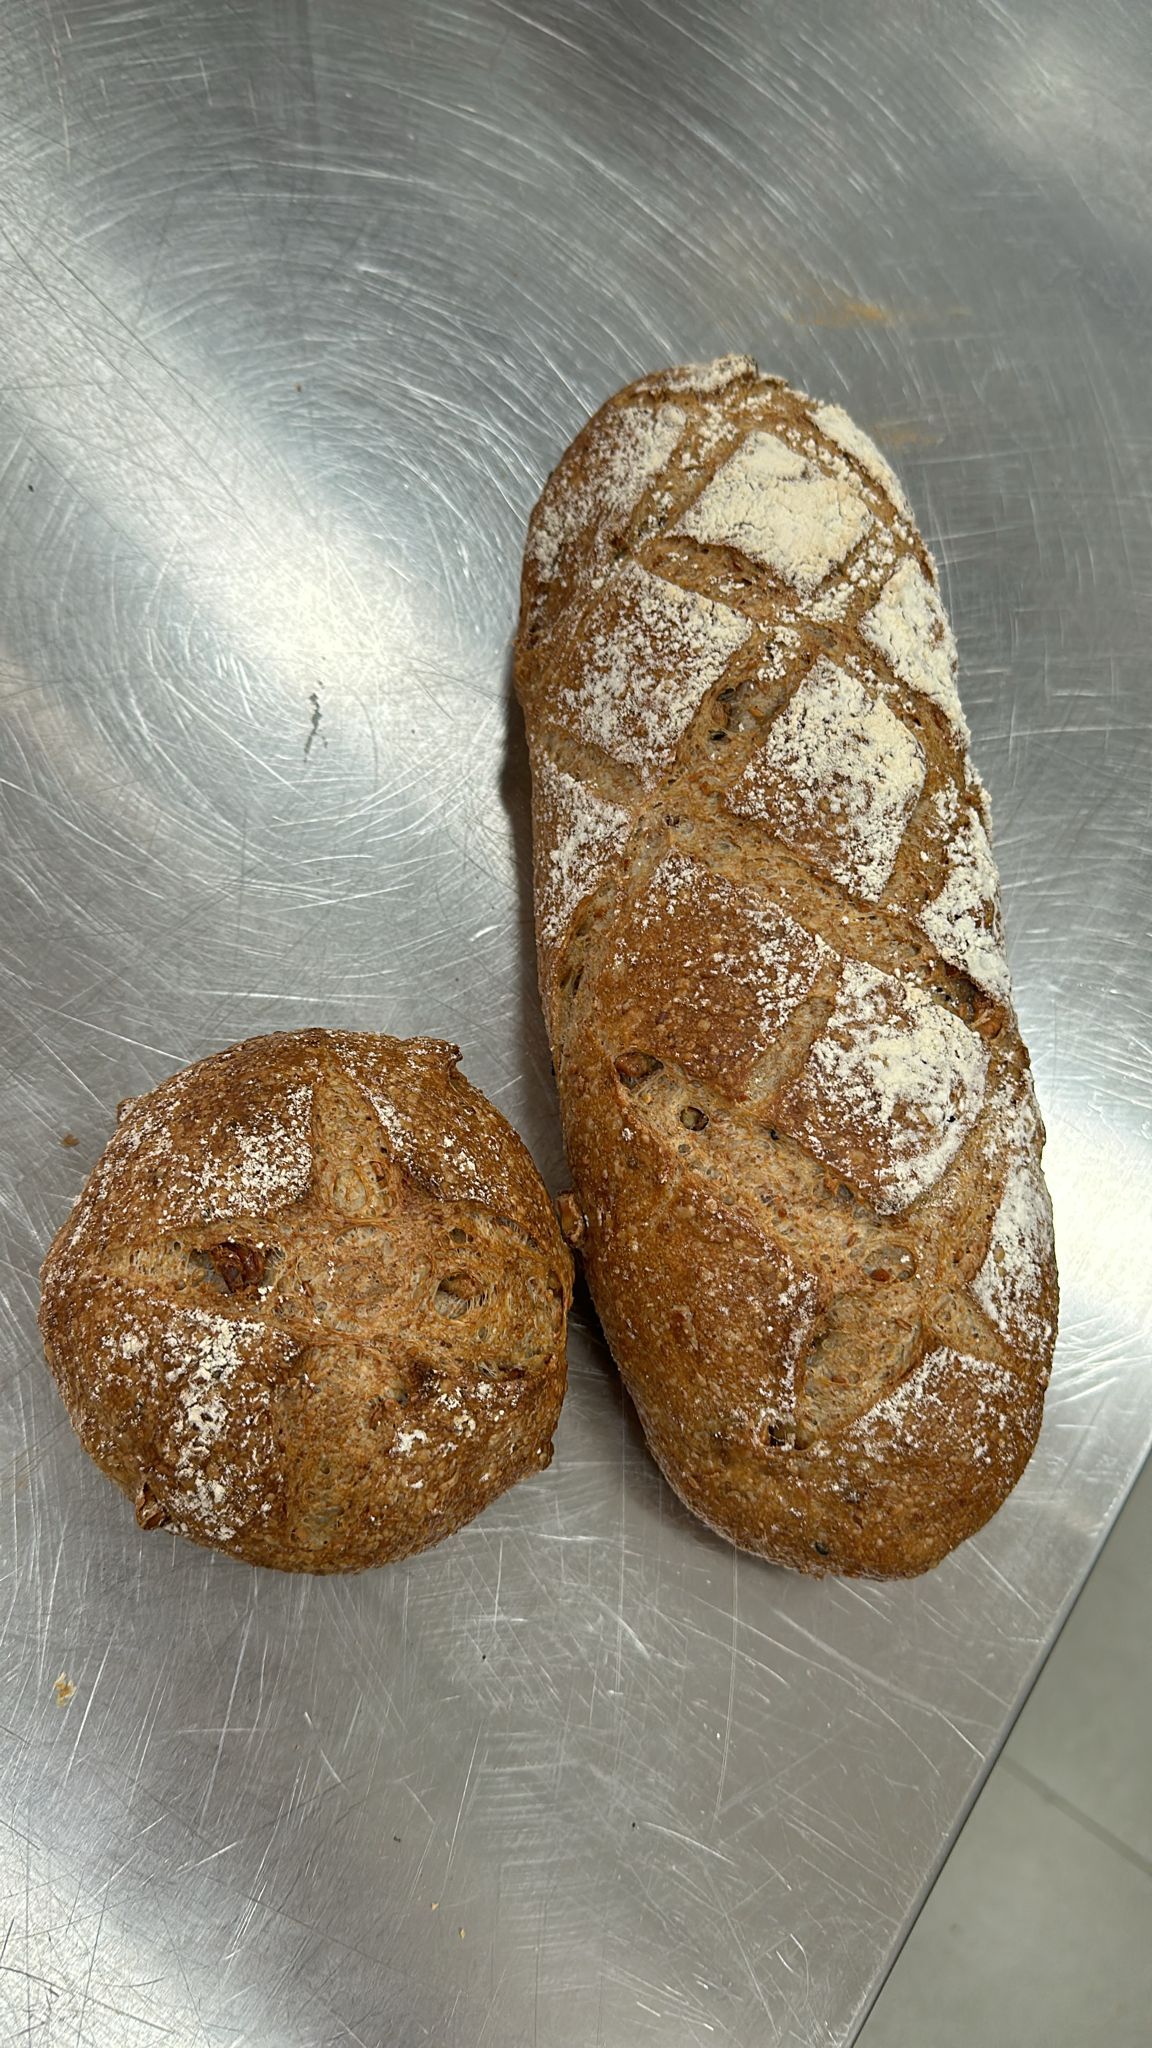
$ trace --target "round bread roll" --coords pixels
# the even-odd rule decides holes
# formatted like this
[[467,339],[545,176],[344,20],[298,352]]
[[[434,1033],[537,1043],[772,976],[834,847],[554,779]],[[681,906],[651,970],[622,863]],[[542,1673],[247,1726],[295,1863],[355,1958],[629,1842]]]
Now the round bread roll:
[[415,1553],[463,1525],[522,1476],[548,1466],[565,1386],[565,1325],[572,1269],[543,1185],[523,1144],[489,1102],[457,1072],[458,1048],[432,1040],[308,1030],[249,1040],[191,1066],[122,1108],[119,1126],[44,1262],[40,1320],[47,1356],[80,1439],[104,1472],[133,1498],[142,1528],[165,1527],[258,1565],[322,1573],[357,1570]]

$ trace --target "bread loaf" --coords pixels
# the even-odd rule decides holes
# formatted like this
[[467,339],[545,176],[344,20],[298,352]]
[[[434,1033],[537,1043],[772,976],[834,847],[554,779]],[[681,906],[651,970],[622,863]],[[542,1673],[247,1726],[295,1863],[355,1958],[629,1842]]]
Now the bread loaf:
[[851,420],[733,357],[643,378],[610,400],[581,431],[550,479],[530,522],[515,673],[531,751],[539,965],[588,1280],[608,1340],[660,1466],[688,1506],[737,1545],[805,1571],[908,1576],[931,1566],[991,1516],[1020,1475],[1037,1436],[1058,1308],[1049,1201],[1039,1167],[1043,1132],[1010,996],[985,793],[973,769],[934,566],[890,465]]
[[458,1049],[436,1041],[310,1030],[249,1040],[179,1073],[123,1109],[120,1124],[45,1260],[40,1321],[47,1355],[80,1438],[104,1471],[134,1499],[141,1527],[167,1527],[256,1564],[316,1572],[351,1571],[414,1553],[458,1528],[519,1478],[548,1464],[565,1385],[564,1332],[572,1269],[544,1189],[523,1145],[490,1103],[457,1072]]

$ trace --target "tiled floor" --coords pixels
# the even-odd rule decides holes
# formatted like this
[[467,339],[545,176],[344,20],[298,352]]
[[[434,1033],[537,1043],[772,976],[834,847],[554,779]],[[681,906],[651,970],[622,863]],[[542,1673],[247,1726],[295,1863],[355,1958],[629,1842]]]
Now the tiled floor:
[[1152,2040],[1152,1463],[1145,1470],[859,2039],[865,2048],[1106,2048],[1148,2048]]

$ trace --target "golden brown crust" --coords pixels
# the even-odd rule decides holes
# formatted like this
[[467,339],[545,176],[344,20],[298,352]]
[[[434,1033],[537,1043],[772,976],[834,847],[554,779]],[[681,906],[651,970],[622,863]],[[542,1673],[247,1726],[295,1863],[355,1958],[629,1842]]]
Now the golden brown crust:
[[736,1544],[804,1570],[899,1575],[923,1571],[986,1521],[1016,1481],[1037,1437],[1058,1303],[1048,1198],[1039,1169],[1043,1135],[1011,1000],[983,790],[972,768],[935,570],[892,471],[850,420],[734,359],[640,379],[603,406],[568,449],[533,514],[525,560],[516,674],[533,764],[534,862],[541,978],[593,1299],[658,1461],[687,1504]]
[[564,1333],[572,1266],[532,1160],[504,1119],[457,1070],[458,1049],[436,1041],[310,1030],[249,1040],[186,1069],[123,1108],[117,1129],[43,1264],[40,1322],[47,1355],[79,1436],[103,1470],[134,1499],[141,1527],[165,1526],[254,1563],[315,1572],[352,1571],[413,1553],[457,1529],[519,1478],[548,1464],[565,1385]]

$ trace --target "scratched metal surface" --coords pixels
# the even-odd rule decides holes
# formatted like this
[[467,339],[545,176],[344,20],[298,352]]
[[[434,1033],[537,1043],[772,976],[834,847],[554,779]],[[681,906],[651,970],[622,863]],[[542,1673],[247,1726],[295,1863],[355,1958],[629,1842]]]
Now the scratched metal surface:
[[[1149,437],[1151,15],[1143,4],[916,4],[438,0],[8,0],[0,24],[0,781],[6,849],[0,953],[3,1131],[0,1389],[0,2030],[6,2042],[195,2047],[745,2048],[848,2041],[1137,1468],[1149,1437]],[[986,1533],[925,1582],[894,1588],[804,1583],[738,1557],[689,1522],[657,1480],[594,1340],[578,1323],[556,1464],[434,1555],[346,1583],[284,1581],[145,1535],[72,1441],[37,1351],[37,1258],[108,1134],[114,1101],[234,1036],[312,1020],[448,1034],[559,1181],[557,1123],[529,956],[524,755],[505,684],[521,536],[536,488],[584,412],[636,369],[729,346],[851,406],[900,465],[947,577],[979,763],[993,793],[1018,996],[1047,1114],[1065,1293],[1063,1336],[1042,1446],[1017,1496]]]

